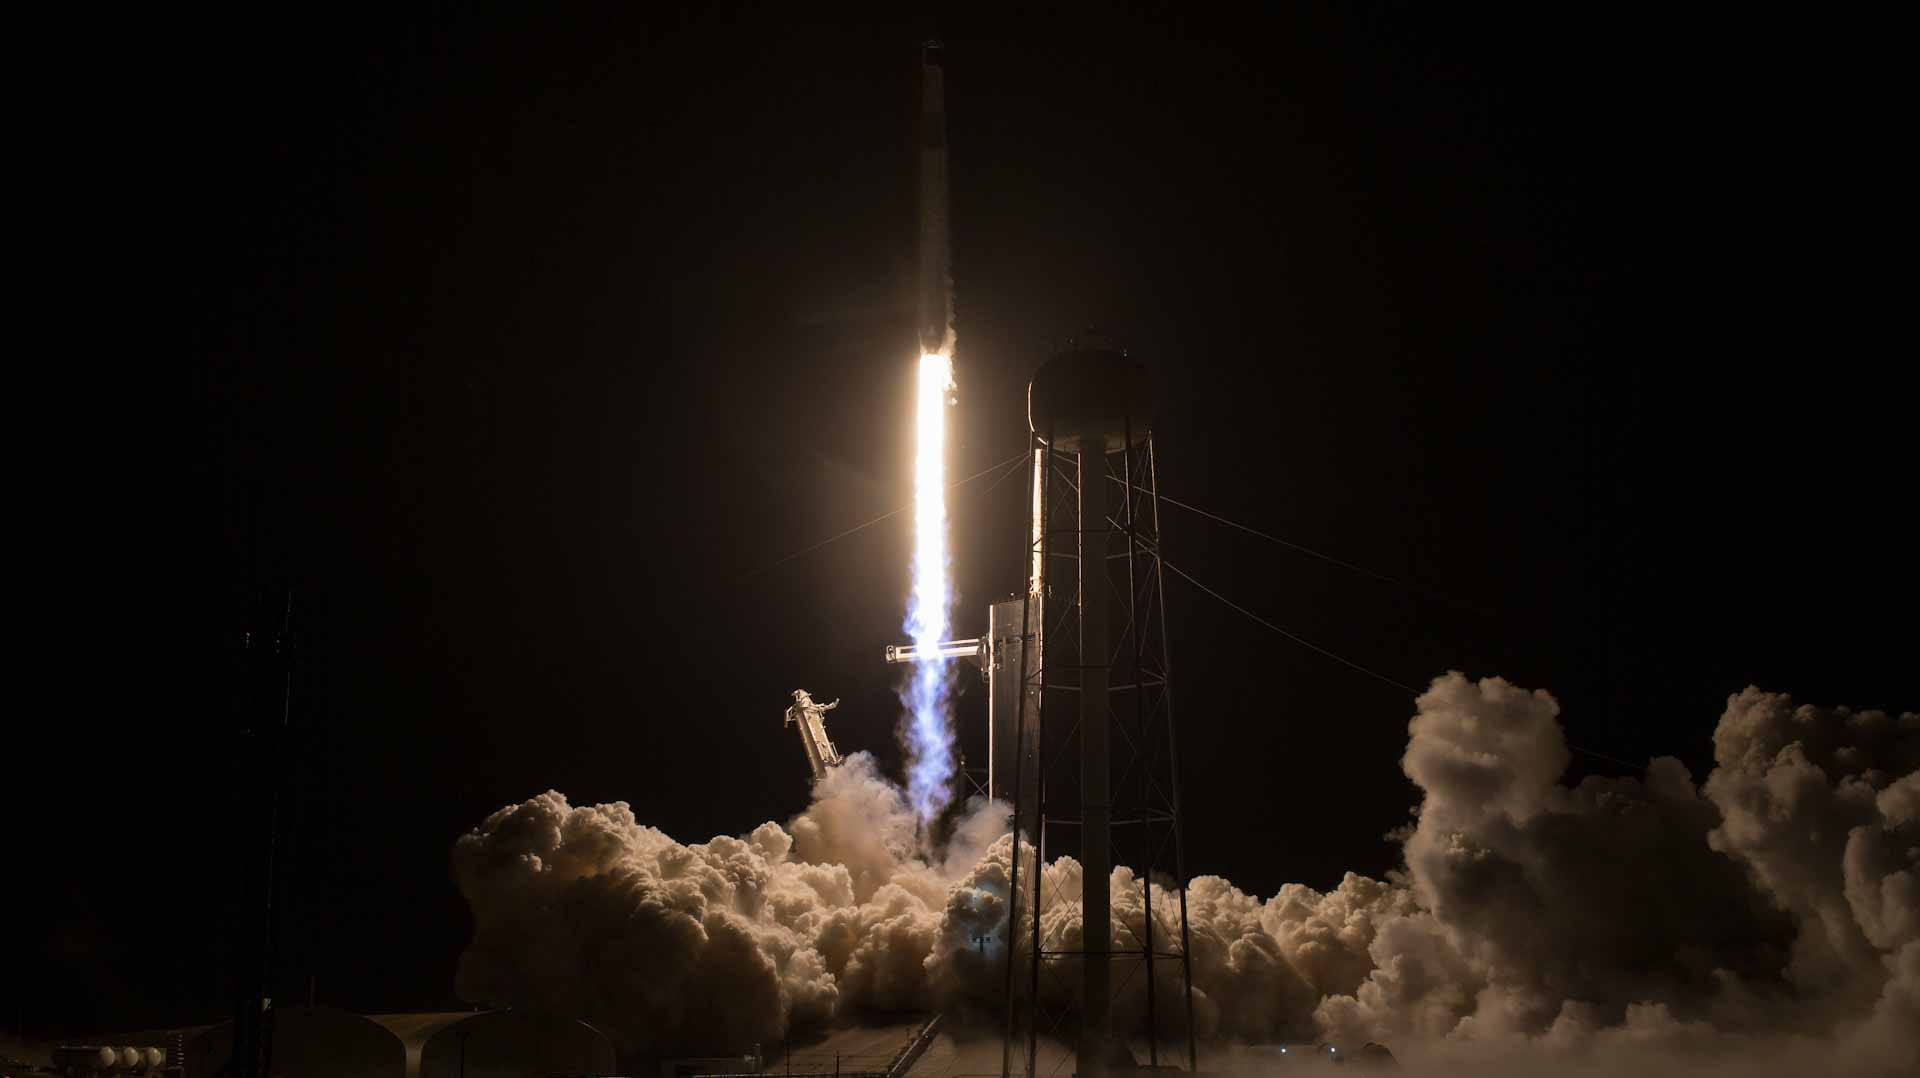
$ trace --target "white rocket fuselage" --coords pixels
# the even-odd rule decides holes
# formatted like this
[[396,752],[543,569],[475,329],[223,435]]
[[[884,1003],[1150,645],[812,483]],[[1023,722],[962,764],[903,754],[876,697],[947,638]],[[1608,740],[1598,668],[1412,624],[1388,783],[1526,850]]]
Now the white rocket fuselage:
[[950,355],[952,346],[951,277],[948,208],[946,122],[944,110],[944,81],[942,48],[936,40],[923,46],[919,155],[919,275],[918,299],[919,335],[922,354]]

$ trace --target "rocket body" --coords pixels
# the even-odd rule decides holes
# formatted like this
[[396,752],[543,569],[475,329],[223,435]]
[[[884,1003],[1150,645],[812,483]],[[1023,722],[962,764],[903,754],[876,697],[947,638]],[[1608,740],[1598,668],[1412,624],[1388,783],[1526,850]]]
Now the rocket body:
[[905,708],[901,733],[908,751],[908,794],[924,833],[953,797],[954,741],[951,717],[951,660],[939,654],[949,635],[952,597],[945,472],[947,411],[953,386],[952,355],[954,340],[949,269],[947,181],[943,75],[939,44],[931,41],[923,48],[919,154],[919,211],[918,334],[921,352],[917,365],[914,471],[914,537],[905,627],[918,655],[900,695]]
[[930,41],[923,47],[919,153],[919,278],[918,297],[919,335],[922,354],[950,355],[953,344],[947,174],[947,151],[942,47],[938,41]]

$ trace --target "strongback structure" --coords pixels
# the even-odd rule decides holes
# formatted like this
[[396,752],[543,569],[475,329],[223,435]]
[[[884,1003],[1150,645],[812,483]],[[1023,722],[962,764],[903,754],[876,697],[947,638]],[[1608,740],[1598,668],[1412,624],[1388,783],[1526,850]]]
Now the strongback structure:
[[[1022,685],[1021,647],[1024,640],[1031,668],[1038,670],[1039,633],[1025,634],[1021,631],[1022,618],[1030,615],[1027,600],[1023,594],[991,604],[988,613],[989,632],[986,636],[942,642],[926,653],[948,659],[967,659],[979,666],[988,684],[987,764],[984,793],[1011,806],[1017,801],[1015,751]],[[888,645],[884,652],[887,663],[909,663],[923,659],[923,650],[914,644]],[[1037,709],[1038,701],[1034,688],[1028,686],[1029,709]],[[1025,774],[1029,786],[1037,779],[1037,772],[1029,768]],[[1026,733],[1030,743],[1037,734],[1037,725]]]
[[819,780],[829,768],[839,765],[843,758],[825,731],[824,713],[837,707],[839,700],[823,705],[815,702],[806,690],[793,690],[792,695],[795,703],[786,710],[785,724],[796,727],[814,780]]
[[[1098,1078],[1126,1063],[1126,1050],[1113,1034],[1116,1014],[1130,1027],[1144,1029],[1149,1066],[1159,1066],[1163,1042],[1183,1043],[1188,1069],[1196,1066],[1175,734],[1171,707],[1156,473],[1147,377],[1141,365],[1114,348],[1074,347],[1049,360],[1029,386],[1032,521],[1026,540],[1027,595],[994,608],[991,657],[1004,675],[994,690],[994,770],[1009,768],[1015,830],[1028,844],[1013,866],[1003,1074],[1033,1077],[1039,1036],[1078,1037],[1078,1074]],[[1106,883],[1115,864],[1130,867],[1146,916],[1125,918],[1113,934],[1090,930],[1073,940],[1071,918],[1045,917],[1060,902],[1082,901],[1084,926],[1108,926],[1114,897]],[[1053,894],[1041,864],[1074,852],[1084,868],[1082,894]]]

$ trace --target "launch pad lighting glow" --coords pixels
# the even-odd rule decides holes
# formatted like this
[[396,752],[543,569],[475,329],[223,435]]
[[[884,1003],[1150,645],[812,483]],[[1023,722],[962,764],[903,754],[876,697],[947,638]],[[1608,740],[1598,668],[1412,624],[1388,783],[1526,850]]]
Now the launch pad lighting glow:
[[954,772],[952,726],[948,715],[951,661],[937,647],[948,635],[952,603],[945,495],[946,408],[953,385],[950,356],[929,353],[921,356],[918,373],[914,486],[914,542],[911,566],[911,584],[905,630],[923,658],[913,663],[903,699],[907,707],[908,796],[923,826],[947,804]]

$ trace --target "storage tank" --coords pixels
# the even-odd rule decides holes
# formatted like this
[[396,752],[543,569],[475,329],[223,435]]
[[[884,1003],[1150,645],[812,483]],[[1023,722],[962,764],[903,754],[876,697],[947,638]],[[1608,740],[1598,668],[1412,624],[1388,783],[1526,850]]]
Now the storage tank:
[[1061,452],[1113,452],[1125,447],[1129,435],[1135,445],[1145,440],[1151,427],[1153,407],[1151,380],[1145,366],[1121,349],[1095,343],[1073,346],[1051,357],[1029,382],[1029,421],[1032,432]]

